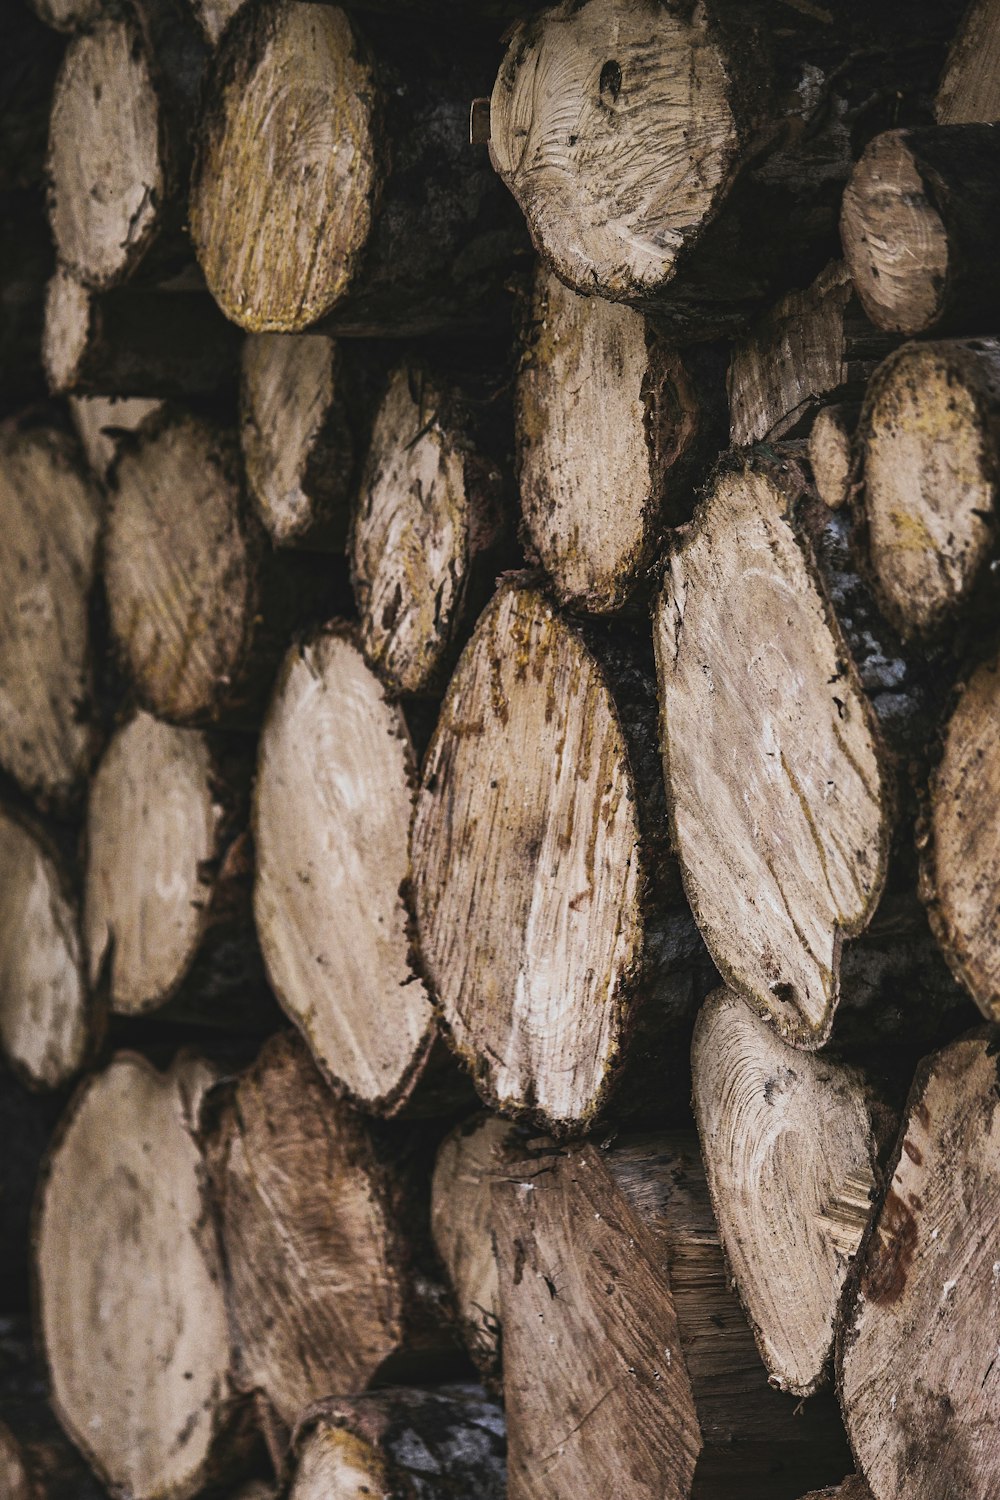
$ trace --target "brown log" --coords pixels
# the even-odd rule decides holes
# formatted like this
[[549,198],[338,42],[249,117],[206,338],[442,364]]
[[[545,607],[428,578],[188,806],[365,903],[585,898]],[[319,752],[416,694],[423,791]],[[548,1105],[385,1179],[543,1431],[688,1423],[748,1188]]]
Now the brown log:
[[364,661],[352,629],[334,623],[287,653],[262,732],[254,798],[254,832],[257,866],[254,898],[257,929],[272,987],[284,1009],[301,1030],[326,1078],[367,1110],[382,1114],[447,1112],[466,1088],[443,1043],[429,988],[413,969],[411,907],[404,890],[416,768],[406,721]]
[[488,1381],[497,1380],[500,1374],[499,1291],[492,1239],[491,1188],[493,1175],[502,1159],[502,1149],[511,1128],[508,1122],[482,1113],[460,1124],[442,1143],[436,1157],[431,1196],[431,1225],[435,1248],[452,1287],[463,1336],[474,1362]]
[[379,1136],[352,1108],[332,1096],[300,1039],[291,1033],[271,1038],[252,1067],[234,1083],[223,1085],[205,1104],[206,1155],[225,1257],[227,1302],[239,1388],[264,1396],[280,1422],[293,1429],[307,1407],[322,1396],[343,1396],[395,1380],[439,1378],[457,1365],[458,1349],[447,1324],[445,1288],[434,1278],[426,1200],[426,1164],[421,1161],[419,1136]]
[[[300,0],[264,0],[241,9],[217,51],[201,125],[190,207],[191,232],[208,285],[226,314],[250,332],[297,332],[322,320],[342,333],[400,335],[490,318],[521,231],[486,163],[469,152],[468,102],[486,91],[491,65],[489,49],[453,30],[446,49],[422,26],[362,24],[336,6],[303,4]],[[288,90],[282,80],[287,67],[295,70],[295,90]]]
[[808,444],[808,458],[814,486],[819,497],[830,509],[836,510],[847,503],[851,496],[853,475],[853,439],[859,413],[859,407],[837,403],[823,406],[817,411],[810,429]]
[[716,1500],[737,1492],[747,1500],[793,1500],[807,1487],[843,1474],[850,1462],[833,1399],[816,1396],[798,1410],[793,1400],[770,1388],[723,1263],[694,1138],[679,1135],[619,1139],[609,1150],[583,1143],[558,1151],[540,1142],[513,1159],[492,1191],[500,1279],[511,1500],[574,1500],[581,1495],[627,1493],[636,1500]]
[[502,1113],[529,1116],[560,1132],[587,1126],[602,1116],[627,1064],[628,1086],[616,1089],[625,1110],[662,1109],[685,1072],[686,1028],[712,977],[688,911],[679,897],[676,868],[664,841],[665,816],[656,764],[652,663],[643,659],[643,644],[626,633],[587,636],[559,615],[529,579],[507,579],[480,619],[451,681],[425,761],[412,838],[415,901],[422,956],[456,1048],[471,1068],[482,1098]]
[[718,395],[647,318],[632,309],[574,293],[539,264],[524,339],[515,401],[522,517],[528,548],[548,574],[559,602],[600,614],[613,613],[647,591],[665,530],[689,518],[707,451],[722,444],[717,417]]
[[504,1422],[502,1409],[476,1386],[445,1386],[435,1390],[393,1389],[345,1400],[327,1400],[316,1405],[302,1421],[295,1439],[296,1470],[288,1490],[288,1500],[348,1500],[352,1496],[389,1495],[399,1500],[505,1500]]
[[879,1146],[886,1129],[885,1114],[870,1084],[859,1071],[816,1056],[794,1052],[739,998],[721,989],[704,1004],[696,1024],[692,1052],[694,1105],[710,1194],[724,1253],[772,1385],[805,1397],[826,1384],[845,1280],[872,1213],[879,1172]]
[[76,1094],[53,1144],[40,1186],[35,1244],[39,1318],[55,1410],[64,1427],[104,1482],[142,1500],[193,1496],[240,1452],[240,1407],[234,1401],[219,1249],[202,1193],[202,1160],[192,1132],[201,1096],[213,1078],[210,1067],[196,1057],[181,1058],[162,1075],[137,1054],[119,1053],[104,1072],[88,1079]]
[[989,123],[1000,120],[1000,5],[997,0],[971,0],[951,46],[936,97],[936,117],[941,124],[978,122]]
[[51,425],[23,426],[8,422],[0,432],[0,511],[4,518],[0,547],[0,765],[43,805],[64,810],[77,796],[96,747],[89,620],[96,569],[101,502],[97,487],[85,470],[76,445],[66,433]]
[[1000,133],[994,126],[969,124],[889,131],[872,141],[851,175],[842,200],[841,233],[847,265],[865,311],[878,327],[907,335],[930,333],[977,333],[993,327],[1000,312],[1000,296],[992,276],[994,246],[1000,230],[1000,190],[996,187],[1000,160]]
[[495,167],[520,203],[537,248],[562,280],[580,292],[656,308],[683,342],[731,328],[777,289],[809,280],[826,259],[837,199],[854,157],[844,111],[852,114],[856,144],[878,129],[879,99],[892,97],[906,124],[925,107],[954,15],[891,4],[875,7],[851,3],[832,12],[781,3],[712,0],[705,6],[666,9],[646,0],[566,0],[515,30],[492,93],[490,150]]
[[101,482],[106,482],[119,449],[121,437],[137,429],[145,419],[159,410],[162,402],[153,398],[71,397],[68,404],[73,423],[90,467]]
[[360,624],[359,639],[367,660],[393,694],[428,695],[443,687],[471,621],[488,598],[509,549],[510,531],[503,467],[489,447],[486,424],[470,399],[421,363],[411,360],[395,368],[376,414],[348,546]]
[[994,1416],[1000,1383],[1000,1304],[997,1297],[1000,1257],[997,1229],[1000,1147],[995,1033],[989,1031],[957,1041],[922,1065],[913,1086],[890,1173],[888,1193],[858,1261],[855,1303],[846,1320],[838,1350],[838,1382],[845,1423],[854,1453],[876,1500],[941,1500],[945,1495],[980,1500],[995,1495],[1000,1478],[1000,1449]]

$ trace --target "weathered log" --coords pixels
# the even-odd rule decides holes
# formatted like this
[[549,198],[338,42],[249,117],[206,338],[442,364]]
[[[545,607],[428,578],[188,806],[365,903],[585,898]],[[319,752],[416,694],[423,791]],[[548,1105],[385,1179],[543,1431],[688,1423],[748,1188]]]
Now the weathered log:
[[1000,162],[1000,130],[993,126],[969,124],[889,131],[873,139],[849,179],[842,202],[841,235],[848,268],[866,313],[878,327],[907,335],[933,333],[976,333],[993,327],[1000,312],[1000,295],[993,275],[995,243],[1000,233],[1000,191],[996,185]]
[[1000,1123],[995,1032],[965,1037],[926,1061],[914,1082],[889,1176],[890,1188],[858,1261],[856,1299],[847,1318],[838,1350],[839,1391],[849,1440],[875,1500],[940,1500],[944,1496],[989,1500],[1000,1482],[1000,1451],[995,1420],[1000,1374],[1000,1305],[997,1294],[1000,1260],[996,1208],[1000,1195]]
[[808,456],[814,486],[819,497],[830,509],[836,510],[847,503],[851,495],[853,468],[853,439],[859,413],[859,407],[837,403],[821,407],[815,416],[810,429],[808,444]]
[[686,1028],[712,977],[688,910],[679,897],[676,868],[666,846],[662,783],[657,773],[652,663],[643,659],[644,644],[625,634],[587,637],[560,616],[528,579],[506,580],[479,622],[452,678],[425,761],[412,838],[415,896],[421,954],[458,1052],[470,1066],[482,1098],[504,1113],[529,1116],[560,1132],[589,1125],[601,1116],[627,1063],[634,1064],[617,1100],[627,1109],[662,1108],[686,1068]]
[[731,442],[737,447],[803,435],[821,401],[859,401],[878,361],[890,352],[894,341],[872,326],[861,307],[844,264],[832,262],[807,289],[788,292],[750,330],[733,351],[728,374]]
[[96,747],[89,619],[96,568],[101,502],[97,487],[85,471],[75,443],[66,433],[50,425],[20,427],[11,421],[0,430],[0,513],[4,517],[0,543],[0,765],[43,805],[63,809],[77,796]]
[[92,780],[87,811],[84,922],[90,981],[106,995],[114,1012],[134,1016],[170,1006],[171,1015],[197,1019],[208,1025],[251,1025],[260,1014],[264,978],[252,920],[252,864],[248,836],[251,753],[237,738],[172,727],[140,712],[115,733]]
[[907,344],[882,364],[871,383],[859,430],[864,483],[864,514],[873,579],[883,610],[906,638],[938,633],[954,616],[981,610],[993,618],[993,562],[997,549],[996,495],[1000,472],[1000,341],[989,339]]
[[446,49],[421,25],[360,23],[336,6],[303,4],[300,0],[269,0],[241,8],[218,49],[200,130],[190,209],[192,235],[209,287],[227,315],[249,331],[297,332],[323,319],[343,333],[400,335],[497,316],[495,303],[523,233],[486,163],[469,154],[468,101],[486,91],[491,51],[455,30]]
[[359,639],[368,662],[394,694],[427,695],[442,687],[456,657],[463,630],[488,598],[505,557],[509,531],[503,470],[484,440],[484,426],[470,401],[418,362],[410,361],[394,369],[376,416],[348,545],[360,623]]
[[844,1282],[872,1213],[877,1184],[880,1138],[887,1132],[883,1109],[862,1073],[810,1054],[794,1053],[738,997],[721,990],[704,1004],[696,1025],[692,1051],[694,1105],[711,1199],[725,1255],[771,1382],[780,1389],[808,1397],[827,1382]]
[[513,1159],[493,1190],[494,1229],[499,1265],[511,1500],[575,1500],[582,1495],[627,1493],[636,1500],[715,1500],[738,1492],[746,1500],[793,1500],[806,1488],[844,1473],[850,1462],[832,1397],[816,1396],[798,1410],[791,1399],[771,1389],[740,1308],[728,1282],[694,1137],[686,1135],[620,1139],[607,1151],[586,1143],[558,1151],[539,1143]]
[[805,282],[826,259],[841,185],[852,165],[852,130],[862,141],[875,130],[889,93],[907,124],[926,103],[950,17],[894,4],[875,7],[852,3],[830,11],[781,3],[711,0],[705,5],[666,8],[649,0],[566,0],[515,30],[492,93],[490,150],[495,167],[522,207],[537,247],[562,280],[580,292],[654,307],[686,341],[730,328],[778,287]]
[[74,1097],[55,1140],[40,1184],[35,1245],[40,1330],[47,1361],[54,1408],[64,1427],[104,1482],[142,1500],[192,1496],[222,1471],[229,1455],[237,1450],[240,1409],[233,1396],[220,1255],[202,1192],[202,1162],[193,1132],[199,1101],[213,1074],[206,1063],[188,1056],[162,1075],[138,1054],[119,1053],[105,1071],[88,1079]]
[[46,291],[42,355],[48,386],[53,394],[156,397],[214,394],[236,368],[238,342],[235,332],[202,291],[166,291],[128,286],[101,293],[90,292],[62,267],[51,277]]
[[936,98],[936,116],[940,124],[980,122],[989,123],[1000,120],[1000,5],[997,0],[970,0],[966,13],[950,48]]
[[505,1429],[502,1409],[476,1386],[444,1386],[436,1390],[396,1388],[350,1399],[321,1401],[304,1418],[295,1437],[295,1470],[287,1500],[349,1500],[353,1496],[390,1495],[396,1500],[505,1500]]
[[120,440],[124,435],[137,429],[145,419],[160,409],[162,402],[151,398],[77,397],[71,397],[68,404],[73,422],[90,467],[101,482],[106,482],[120,446]]
[[275,995],[306,1038],[325,1076],[367,1110],[392,1115],[404,1109],[423,1113],[449,1108],[463,1084],[443,1045],[429,990],[412,965],[410,905],[403,890],[417,768],[405,720],[364,661],[351,628],[334,623],[287,653],[262,732],[254,798],[254,832],[257,866],[254,901],[261,948]]
[[491,1181],[501,1159],[502,1147],[511,1129],[509,1123],[482,1113],[456,1127],[438,1149],[432,1183],[431,1225],[435,1246],[452,1288],[464,1339],[474,1362],[488,1380],[496,1380],[500,1374],[499,1291],[492,1241]]
[[37,826],[6,807],[0,809],[0,1049],[13,1069],[31,1088],[56,1088],[67,1082],[85,1063],[97,1039],[98,1017],[88,991],[76,893],[68,865],[53,841]]
[[598,299],[578,296],[540,264],[537,271],[516,389],[516,411],[522,517],[528,546],[548,574],[559,601],[603,615],[620,609],[647,586],[666,529],[688,519],[694,500],[694,484],[713,439],[716,452],[723,441],[707,382],[695,379],[690,365],[642,313]]
[[421,1162],[419,1137],[381,1137],[350,1106],[332,1096],[299,1037],[290,1032],[270,1039],[251,1069],[207,1098],[202,1114],[212,1195],[220,1221],[226,1271],[226,1293],[238,1387],[264,1396],[280,1422],[293,1429],[306,1407],[323,1396],[343,1396],[395,1380],[439,1378],[457,1365],[459,1351],[447,1323],[445,1288],[434,1278],[426,1200],[426,1162]]
[[82,285],[105,291],[133,277],[141,265],[146,275],[172,270],[189,258],[182,231],[193,116],[208,49],[183,0],[135,0],[98,17],[69,43],[53,92],[49,137],[50,222],[60,262]]

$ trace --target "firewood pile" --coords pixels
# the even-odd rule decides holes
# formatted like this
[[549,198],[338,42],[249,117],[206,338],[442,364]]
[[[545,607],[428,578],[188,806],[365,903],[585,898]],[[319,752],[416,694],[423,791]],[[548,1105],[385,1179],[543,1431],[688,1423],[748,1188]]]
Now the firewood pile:
[[906,1500],[995,1500],[1000,1491],[1000,418],[1000,3],[996,0],[239,0],[5,0],[0,33],[0,1500]]

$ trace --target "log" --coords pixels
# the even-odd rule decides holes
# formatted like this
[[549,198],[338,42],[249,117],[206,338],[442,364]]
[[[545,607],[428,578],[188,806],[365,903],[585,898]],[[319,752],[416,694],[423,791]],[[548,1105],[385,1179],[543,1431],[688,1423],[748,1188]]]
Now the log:
[[252,750],[237,738],[172,727],[141,711],[115,732],[91,782],[87,811],[84,925],[90,984],[104,993],[114,1013],[135,1016],[170,1007],[170,1015],[213,1025],[249,1026],[260,1016],[264,978],[252,920],[252,863],[248,830]]
[[190,163],[189,136],[208,51],[187,6],[179,0],[138,0],[129,7],[107,11],[69,42],[53,91],[49,133],[49,215],[59,261],[84,287],[106,291],[134,277],[141,266],[147,278],[178,268],[189,256],[182,233],[186,182]]
[[433,1276],[426,1199],[426,1168],[421,1164],[419,1139],[412,1132],[383,1139],[348,1105],[332,1096],[299,1037],[289,1032],[271,1038],[250,1070],[206,1099],[203,1118],[209,1179],[221,1230],[226,1270],[226,1293],[238,1388],[263,1395],[280,1422],[293,1429],[307,1407],[323,1396],[343,1396],[408,1377],[434,1380],[455,1366],[458,1352],[445,1318],[445,1290]]
[[360,641],[367,660],[393,694],[429,696],[444,686],[468,625],[488,598],[510,543],[503,467],[489,450],[485,424],[471,402],[416,360],[395,367],[377,412],[348,544],[354,588],[360,619]]
[[71,873],[54,840],[11,808],[0,806],[0,1048],[10,1066],[29,1087],[52,1090],[65,1084],[86,1063],[99,1033],[99,1017],[88,990],[77,897]]
[[119,1053],[104,1071],[87,1079],[74,1097],[51,1148],[39,1189],[35,1249],[39,1318],[54,1407],[61,1423],[103,1482],[142,1500],[187,1499],[224,1472],[230,1455],[238,1451],[239,1409],[233,1398],[220,1254],[202,1192],[202,1160],[192,1132],[200,1097],[213,1078],[209,1066],[195,1057],[181,1058],[164,1074],[137,1054]]
[[694,485],[713,437],[722,445],[711,397],[690,367],[652,321],[633,309],[573,293],[540,263],[537,270],[524,339],[515,399],[522,519],[529,551],[547,572],[560,603],[599,614],[615,612],[645,592],[667,528],[688,519],[694,502]]
[[390,1115],[404,1111],[430,1113],[451,1108],[463,1084],[442,1043],[429,989],[414,966],[411,906],[402,888],[408,872],[408,842],[416,774],[414,755],[405,719],[364,661],[351,628],[334,623],[293,648],[285,658],[262,732],[254,796],[255,916],[263,955],[274,993],[305,1037],[326,1079],[368,1111]]
[[710,0],[705,6],[664,8],[650,0],[565,0],[514,30],[492,94],[490,153],[495,167],[523,209],[536,247],[563,282],[580,292],[655,308],[682,343],[735,328],[770,294],[814,276],[826,258],[840,190],[854,158],[844,111],[853,116],[855,138],[872,134],[890,92],[908,124],[933,89],[950,18],[905,6],[842,6],[835,12],[762,0]]
[[833,262],[806,289],[789,291],[760,319],[734,348],[728,374],[731,443],[737,447],[803,436],[821,402],[860,401],[876,364],[890,352],[894,341],[871,325],[859,302],[847,269],[841,262]]
[[721,989],[704,1004],[696,1024],[692,1052],[694,1106],[710,1195],[726,1259],[771,1383],[781,1390],[808,1397],[827,1382],[844,1283],[870,1217],[878,1183],[880,1144],[887,1131],[883,1108],[862,1073],[815,1055],[794,1053],[737,997]]
[[236,366],[237,342],[235,332],[203,292],[126,286],[103,293],[92,293],[61,267],[51,278],[46,289],[42,357],[48,386],[53,395],[93,395],[155,398],[213,394],[228,380]]
[[662,784],[656,770],[652,664],[643,658],[643,644],[626,635],[585,638],[527,578],[506,580],[478,623],[449,686],[425,760],[412,835],[413,880],[422,958],[458,1053],[468,1063],[484,1102],[503,1113],[526,1116],[560,1132],[589,1127],[608,1107],[626,1061],[633,1063],[627,1087],[617,1089],[625,1109],[663,1108],[685,1067],[686,1030],[712,975],[678,889],[676,869],[663,837]]
[[1000,296],[992,281],[993,247],[1000,230],[1000,196],[996,184],[1000,161],[1000,132],[993,126],[971,124],[888,131],[871,142],[850,176],[843,198],[841,232],[845,258],[865,313],[878,327],[909,336],[928,333],[976,333],[993,327],[1000,312]]
[[940,124],[975,123],[989,123],[1000,120],[1000,5],[997,0],[971,0],[950,48],[936,97],[936,117]]
[[873,582],[885,613],[906,638],[932,637],[951,625],[955,616],[980,612],[993,619],[993,563],[997,544],[996,497],[1000,459],[1000,342],[991,338],[906,345],[881,365],[870,386],[859,431],[864,483],[864,516]]
[[853,468],[853,439],[859,413],[858,406],[836,403],[821,407],[816,413],[810,429],[808,444],[808,458],[814,486],[819,498],[834,511],[847,504],[852,492]]
[[352,1496],[388,1495],[400,1500],[505,1500],[504,1422],[502,1409],[476,1386],[445,1386],[437,1390],[393,1389],[345,1400],[322,1401],[305,1416],[295,1439],[296,1469],[289,1490],[289,1500],[348,1500]]
[[[209,287],[226,314],[249,332],[298,332],[320,321],[342,333],[399,336],[490,320],[522,233],[486,163],[471,156],[468,145],[468,101],[486,91],[491,51],[454,29],[446,50],[420,25],[364,26],[337,7],[271,0],[242,8],[220,44],[208,86],[192,186],[190,221],[194,244]],[[295,90],[282,83],[287,68],[295,69]]]
[[9,421],[0,431],[0,513],[4,518],[0,547],[0,766],[44,807],[65,810],[77,797],[97,744],[91,663],[90,607],[96,572],[98,531],[102,506],[97,488],[85,471],[74,441],[54,425],[22,426]]
[[261,522],[276,545],[308,546],[324,550],[341,550],[346,540],[353,474],[354,444],[342,386],[346,373],[336,342],[324,335],[249,334],[243,342],[241,393],[241,437],[248,487]]
[[889,1175],[889,1190],[858,1261],[856,1297],[838,1347],[838,1382],[845,1423],[858,1464],[877,1500],[893,1500],[900,1495],[927,1500],[953,1495],[982,1500],[995,1495],[1000,1477],[1000,1452],[994,1419],[999,1384],[1000,1311],[996,1290],[999,1273],[996,1225],[1000,1152],[995,1033],[989,1031],[963,1038],[926,1061],[915,1078]]
[[162,402],[156,399],[101,397],[71,397],[68,402],[71,417],[86,458],[95,475],[102,483],[106,482],[119,449],[121,438],[127,433],[134,432],[146,418],[160,410]]
[[431,1195],[431,1227],[436,1250],[451,1285],[465,1343],[479,1371],[490,1384],[499,1380],[501,1365],[498,1280],[492,1241],[491,1184],[511,1125],[495,1117],[480,1113],[459,1125],[443,1141],[436,1156]]
[[694,1138],[682,1135],[623,1138],[604,1151],[589,1143],[556,1150],[538,1141],[528,1146],[493,1186],[493,1208],[501,1292],[510,1500],[576,1500],[581,1495],[628,1493],[635,1500],[719,1500],[736,1492],[746,1500],[794,1500],[804,1489],[843,1474],[850,1462],[833,1399],[816,1396],[798,1410],[791,1399],[771,1389],[726,1274]]

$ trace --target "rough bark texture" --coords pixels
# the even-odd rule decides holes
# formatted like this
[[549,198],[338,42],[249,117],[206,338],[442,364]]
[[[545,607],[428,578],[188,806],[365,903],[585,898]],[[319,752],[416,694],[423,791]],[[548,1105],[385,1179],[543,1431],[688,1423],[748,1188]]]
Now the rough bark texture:
[[144,420],[160,409],[161,403],[158,399],[99,397],[72,397],[69,401],[70,414],[89,465],[99,480],[106,482],[120,446],[120,439],[127,433],[134,432]]
[[851,497],[853,473],[853,439],[859,411],[854,405],[833,404],[821,407],[813,419],[808,442],[808,455],[814,486],[819,497],[830,509],[835,510],[845,505]]
[[[709,967],[677,888],[676,869],[663,840],[662,790],[656,770],[651,667],[630,639],[586,641],[529,581],[515,577],[504,583],[478,623],[449,687],[425,761],[412,838],[415,895],[421,954],[458,1051],[470,1066],[483,1098],[505,1113],[529,1115],[560,1131],[582,1126],[600,1117],[624,1064],[636,1063],[630,1088],[619,1093],[625,1108],[665,1107],[693,1009],[711,981]],[[644,1059],[651,1076],[638,1076]]]
[[300,331],[324,318],[343,333],[400,335],[467,323],[494,302],[522,233],[486,163],[468,150],[468,101],[487,90],[491,53],[454,30],[444,51],[425,27],[356,22],[336,6],[280,1],[244,6],[225,35],[210,80],[192,189],[192,236],[210,288],[227,315],[249,331]]
[[846,1322],[838,1358],[840,1399],[851,1445],[876,1500],[894,1500],[902,1494],[917,1500],[988,1500],[1000,1481],[1000,1440],[994,1418],[1000,1382],[1000,1307],[997,1296],[1000,1256],[996,1224],[1000,1176],[1000,1124],[995,1036],[988,1033],[962,1039],[927,1061],[915,1079],[890,1175],[889,1190],[859,1260],[856,1299]]
[[962,23],[951,45],[936,97],[936,116],[941,124],[978,122],[989,123],[1000,120],[1000,3],[996,0],[971,0]]
[[490,1381],[499,1379],[501,1363],[498,1278],[492,1240],[491,1185],[495,1172],[502,1169],[502,1149],[511,1128],[508,1123],[493,1116],[477,1115],[459,1125],[445,1140],[438,1150],[432,1182],[431,1223],[435,1247],[452,1287],[464,1340],[477,1367]]

